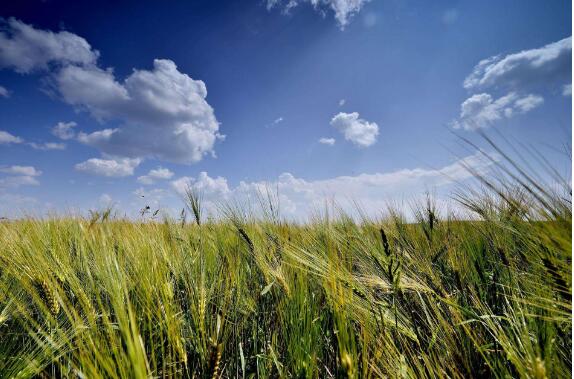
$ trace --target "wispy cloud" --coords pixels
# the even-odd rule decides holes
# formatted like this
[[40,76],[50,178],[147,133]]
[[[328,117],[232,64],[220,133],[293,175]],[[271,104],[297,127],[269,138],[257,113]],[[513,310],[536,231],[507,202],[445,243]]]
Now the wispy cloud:
[[333,138],[326,138],[324,137],[319,139],[319,143],[332,146],[335,144],[336,140]]
[[356,14],[360,12],[364,5],[371,0],[291,0],[287,1],[279,0],[267,0],[267,8],[271,9],[275,7],[282,7],[284,12],[288,13],[297,6],[302,3],[309,3],[317,10],[323,14],[327,8],[334,13],[334,16],[341,30],[343,30],[349,24],[352,17]]
[[78,124],[75,122],[58,122],[52,129],[51,131],[53,135],[63,140],[69,140],[75,138],[76,135],[74,129]]
[[167,168],[159,167],[158,168],[150,170],[147,175],[142,176],[138,177],[137,181],[142,184],[146,185],[150,185],[154,184],[157,180],[167,180],[173,178],[174,173]]
[[46,151],[51,150],[65,150],[66,148],[66,144],[62,143],[49,142],[45,143],[39,143],[31,142],[27,144],[33,148],[33,149]]
[[527,89],[537,85],[545,85],[557,81],[571,81],[572,53],[572,38],[568,37],[556,42],[551,43],[539,48],[514,53],[503,56],[498,55],[480,61],[473,71],[464,81],[464,88],[469,89],[482,89],[490,87],[506,87],[516,90]]
[[11,93],[8,89],[2,86],[0,86],[0,97],[2,97],[6,98],[10,97]]

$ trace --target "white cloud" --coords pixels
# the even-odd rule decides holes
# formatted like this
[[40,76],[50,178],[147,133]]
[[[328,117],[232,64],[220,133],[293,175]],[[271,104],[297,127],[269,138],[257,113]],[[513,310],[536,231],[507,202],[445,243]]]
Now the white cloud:
[[[131,158],[150,158],[188,164],[198,162],[207,154],[215,156],[214,149],[215,142],[225,137],[218,133],[219,125],[212,108],[206,101],[207,90],[203,81],[193,79],[179,70],[173,61],[165,59],[155,59],[151,70],[134,70],[128,77],[121,81],[116,78],[112,69],[101,69],[97,64],[99,53],[91,47],[85,39],[67,31],[55,32],[36,29],[32,26],[12,18],[7,21],[0,21],[0,68],[9,68],[21,73],[26,73],[36,70],[49,71],[49,81],[63,100],[81,110],[85,110],[100,121],[120,121],[121,127],[113,129],[108,128],[90,133],[78,133],[76,139],[99,149],[103,153],[113,156]],[[68,123],[55,126],[53,133],[63,139],[74,139],[73,124]],[[17,139],[11,139],[3,132],[0,136],[0,143],[16,143]]]
[[338,103],[340,107],[345,105],[346,101],[346,99],[340,99]]
[[205,84],[199,80],[195,80],[178,70],[173,61],[155,59],[153,70],[136,70],[121,83],[116,80],[112,71],[93,67],[67,66],[57,73],[54,78],[58,90],[66,102],[88,111],[98,119],[115,119],[125,122],[119,129],[105,129],[89,134],[81,133],[77,136],[79,141],[93,146],[110,155],[138,158],[150,157],[180,163],[192,163],[200,161],[205,154],[212,153],[216,139],[223,137],[218,133],[219,126],[212,108],[206,101],[207,91]]
[[572,84],[566,84],[568,85],[564,85],[562,89],[562,95],[565,96],[571,96],[572,94]]
[[372,145],[376,142],[379,132],[378,125],[372,121],[372,123],[360,118],[358,112],[346,113],[341,112],[332,118],[330,124],[344,134],[345,139],[350,141],[360,147],[367,147]]
[[45,150],[43,151],[52,150],[65,150],[66,146],[64,143],[57,143],[53,142],[41,143],[29,142],[28,145],[37,150]]
[[21,186],[31,186],[40,185],[36,178],[29,176],[10,176],[8,177],[0,178],[0,188],[17,188]]
[[[362,8],[369,0],[289,0],[283,8],[286,13],[301,3],[310,3],[315,9],[324,14],[326,7],[332,11],[341,29],[343,29],[349,24],[350,20],[355,14],[359,13]],[[268,10],[285,2],[282,0],[267,0],[267,4]]]
[[145,185],[149,185],[153,184],[158,180],[167,180],[172,178],[174,174],[173,172],[166,168],[158,167],[157,169],[153,169],[149,171],[147,175],[142,176],[138,177],[137,181]]
[[10,91],[6,88],[2,86],[0,86],[0,97],[2,97],[6,98],[10,97]]
[[572,53],[572,45],[571,36],[561,40],[536,49],[526,50],[504,56],[495,56],[483,60],[474,68],[472,73],[464,80],[464,88],[469,89],[475,89],[491,87],[509,87],[518,89],[531,87],[537,84],[546,84],[552,81],[571,81]]
[[51,131],[53,135],[63,140],[69,140],[74,138],[75,136],[75,132],[73,129],[78,125],[74,122],[58,122],[52,129]]
[[37,29],[18,20],[11,18],[6,21],[0,21],[0,68],[10,68],[20,73],[26,73],[36,70],[43,70],[48,69],[49,64],[78,64],[85,65],[94,64],[97,60],[99,53],[91,48],[86,40],[68,31],[54,32]]
[[333,138],[320,138],[319,141],[319,143],[332,146],[335,144],[336,140]]
[[9,188],[18,188],[21,186],[32,186],[39,185],[39,181],[35,178],[39,176],[43,173],[32,166],[26,166],[15,165],[11,166],[4,166],[0,167],[0,173],[11,175],[0,178],[0,191]]
[[23,138],[17,137],[5,131],[0,130],[0,145],[3,144],[9,144],[14,143],[16,144],[24,142]]
[[229,193],[230,195],[230,190],[226,179],[220,176],[215,178],[210,178],[206,172],[201,172],[197,178],[189,177],[182,177],[171,182],[172,186],[178,194],[185,195],[185,190],[189,187],[211,196],[218,196],[225,199]]
[[217,204],[229,201],[250,202],[256,204],[259,194],[269,190],[278,191],[281,210],[284,216],[306,219],[313,210],[322,208],[326,201],[335,200],[347,211],[353,210],[353,201],[358,200],[371,216],[382,212],[392,201],[411,200],[425,194],[426,191],[443,187],[458,181],[469,179],[473,175],[464,167],[470,167],[477,172],[482,174],[488,171],[493,163],[479,152],[437,169],[427,169],[423,168],[405,169],[387,173],[363,174],[355,176],[342,176],[321,180],[306,180],[287,173],[282,174],[275,180],[270,181],[248,182],[242,181],[235,187],[231,188],[224,177],[211,178],[203,171],[198,178],[184,177],[172,181],[172,187],[180,195],[185,195],[185,189],[189,186],[201,191],[206,205],[210,210],[216,209]]
[[62,143],[57,143],[51,142],[45,143],[27,142],[23,139],[19,137],[13,135],[5,131],[0,131],[0,145],[5,144],[13,144],[11,143],[18,144],[25,143],[34,149],[39,150],[64,150],[66,147],[66,145]]
[[267,128],[271,128],[275,126],[284,121],[284,119],[283,117],[279,117],[276,119],[271,123],[265,126]]
[[93,158],[75,165],[76,170],[95,175],[110,177],[124,177],[133,175],[135,168],[141,163],[141,159],[118,158],[112,159],[103,159]]
[[543,104],[544,100],[541,96],[530,94],[516,100],[514,104],[517,109],[520,113],[525,113]]
[[0,172],[3,173],[13,175],[34,176],[39,176],[43,173],[35,168],[36,167],[30,166],[26,166],[12,165],[14,166],[10,166],[0,167]]
[[513,92],[494,100],[490,94],[484,93],[473,95],[462,103],[460,117],[458,120],[453,121],[452,125],[455,129],[462,128],[468,130],[474,130],[488,127],[498,121],[506,118],[510,118],[517,114],[523,114],[541,105],[544,101],[542,97],[530,94],[525,96],[520,96]]

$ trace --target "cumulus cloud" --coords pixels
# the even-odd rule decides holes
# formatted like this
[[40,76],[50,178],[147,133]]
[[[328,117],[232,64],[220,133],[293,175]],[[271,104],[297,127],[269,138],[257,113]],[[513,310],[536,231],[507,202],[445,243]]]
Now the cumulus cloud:
[[387,173],[364,174],[353,176],[342,176],[321,180],[307,180],[284,172],[276,180],[251,182],[241,181],[236,187],[230,187],[226,179],[222,177],[213,178],[203,171],[197,178],[183,177],[171,182],[172,188],[180,195],[185,195],[186,188],[191,187],[201,192],[207,207],[211,210],[216,209],[216,205],[222,202],[233,201],[256,203],[261,193],[265,194],[267,190],[277,191],[281,209],[284,216],[305,219],[313,210],[322,208],[326,201],[335,200],[348,211],[352,209],[354,200],[358,201],[373,215],[384,210],[390,202],[408,200],[423,195],[426,191],[469,179],[473,176],[465,167],[471,167],[477,172],[483,174],[487,172],[493,163],[481,153],[476,153],[437,169],[427,169],[423,168],[405,169]]
[[[218,133],[219,125],[212,108],[206,101],[207,91],[205,83],[194,79],[179,71],[175,63],[167,59],[155,59],[151,70],[135,70],[124,80],[117,79],[112,68],[104,69],[97,65],[98,54],[85,39],[67,31],[55,32],[38,29],[12,18],[7,21],[0,21],[0,68],[8,68],[20,73],[28,73],[34,71],[47,71],[49,81],[63,101],[89,113],[100,121],[116,121],[122,125],[118,128],[107,128],[90,133],[74,133],[75,123],[60,123],[53,130],[53,134],[63,139],[73,139],[75,135],[78,141],[93,146],[105,154],[128,158],[150,158],[187,164],[198,162],[207,154],[214,154],[214,143],[225,136]],[[11,139],[3,132],[0,136],[0,143],[16,143],[18,139]]]
[[489,87],[509,87],[514,89],[527,88],[537,85],[558,81],[571,81],[572,53],[572,41],[569,37],[536,49],[526,50],[504,56],[496,56],[481,60],[464,82],[464,88],[469,89],[483,89]]
[[178,163],[195,163],[202,159],[205,154],[212,153],[216,140],[222,137],[218,132],[219,126],[212,108],[206,101],[207,91],[204,81],[196,80],[179,71],[175,63],[170,60],[155,59],[153,70],[136,70],[121,83],[117,81],[112,71],[93,67],[67,66],[55,75],[56,86],[65,101],[89,112],[98,119],[115,119],[125,122],[120,128],[100,130],[90,134],[82,133],[78,135],[79,141],[95,147],[107,154],[135,158],[151,157]]
[[453,121],[452,126],[457,129],[462,128],[468,130],[474,130],[491,126],[496,122],[503,119],[512,117],[518,114],[523,114],[539,106],[543,103],[544,99],[539,96],[530,94],[525,96],[520,96],[513,92],[508,94],[495,100],[491,95],[487,93],[475,94],[462,103],[461,108],[460,116],[458,120]]
[[150,185],[154,183],[159,180],[167,180],[172,178],[174,174],[173,172],[166,168],[158,167],[157,169],[153,169],[149,171],[147,175],[142,176],[138,177],[137,181],[145,185]]
[[93,158],[83,162],[79,163],[75,165],[75,169],[79,171],[85,172],[90,174],[108,177],[124,177],[133,175],[135,168],[141,163],[141,159],[135,158],[136,159],[123,158],[105,159]]
[[225,200],[231,192],[226,179],[220,176],[215,178],[209,177],[206,172],[201,172],[197,178],[189,177],[182,177],[171,182],[173,188],[179,195],[185,195],[187,188],[193,188],[201,193],[211,197],[218,197]]
[[65,150],[66,146],[64,143],[54,143],[56,142],[39,143],[31,142],[27,144],[33,148],[33,149],[46,151],[51,150]]
[[0,130],[0,145],[3,144],[13,144],[11,143],[18,144],[24,142],[22,138],[15,136],[5,131]]
[[334,116],[331,121],[330,124],[342,133],[343,133],[345,139],[352,142],[359,147],[367,147],[372,145],[376,142],[379,131],[378,125],[372,121],[372,123],[360,118],[358,112],[348,113],[341,112]]
[[302,3],[310,3],[315,9],[324,14],[325,9],[330,9],[334,14],[334,16],[338,23],[341,29],[343,29],[347,26],[354,15],[360,12],[364,5],[371,0],[290,0],[286,2],[282,0],[267,0],[267,6],[269,10],[277,6],[281,6],[285,3],[283,7],[284,12],[288,13],[293,8]]
[[2,86],[0,86],[0,97],[2,97],[6,98],[10,97],[10,91],[6,88]]
[[333,138],[320,138],[319,141],[319,143],[332,146],[335,144],[336,140]]
[[0,68],[10,68],[20,73],[28,73],[35,70],[43,70],[48,69],[50,64],[72,64],[87,65],[94,64],[97,60],[99,53],[91,47],[85,39],[67,31],[54,32],[37,29],[14,18],[4,21],[0,20]]
[[52,129],[51,131],[53,135],[63,140],[69,140],[74,138],[75,136],[75,132],[73,129],[78,125],[74,122],[58,122]]

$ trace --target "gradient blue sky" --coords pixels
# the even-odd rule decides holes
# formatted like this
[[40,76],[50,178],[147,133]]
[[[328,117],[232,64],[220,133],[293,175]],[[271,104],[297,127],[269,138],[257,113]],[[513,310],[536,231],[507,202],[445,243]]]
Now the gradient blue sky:
[[[319,1],[315,7],[305,0],[290,9],[285,1],[25,1],[0,6],[0,132],[0,189],[0,213],[84,210],[113,203],[118,210],[132,216],[145,204],[164,209],[182,209],[178,193],[188,184],[200,188],[211,203],[253,194],[267,183],[279,190],[284,213],[302,217],[326,198],[358,200],[375,213],[389,200],[416,198],[427,190],[446,194],[454,187],[446,178],[464,181],[469,175],[456,164],[460,160],[487,171],[489,165],[461,147],[456,134],[476,140],[480,131],[536,147],[561,169],[569,169],[570,158],[554,151],[571,138],[571,2],[562,1],[429,1],[423,0]],[[93,131],[119,128],[122,138],[96,141]],[[53,130],[58,123],[75,123],[67,140]],[[69,80],[72,74],[99,73],[104,79],[89,76],[85,81]],[[136,71],[143,75],[135,86],[123,81]],[[161,59],[170,75],[154,70],[154,59]],[[202,98],[199,80],[204,83],[208,96]],[[187,138],[176,134],[182,127],[190,132]],[[107,79],[115,87],[98,88]],[[187,153],[198,146],[202,154]],[[117,94],[125,89],[127,101]]]

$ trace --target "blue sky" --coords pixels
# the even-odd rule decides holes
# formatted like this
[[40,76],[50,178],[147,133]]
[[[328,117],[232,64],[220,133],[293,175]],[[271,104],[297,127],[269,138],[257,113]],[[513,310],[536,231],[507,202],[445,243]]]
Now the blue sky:
[[428,190],[446,197],[455,182],[469,179],[460,161],[488,172],[489,164],[461,146],[457,134],[477,141],[481,132],[536,147],[561,169],[568,170],[571,158],[556,152],[571,136],[571,3],[560,1],[448,1],[382,0],[262,1],[143,1],[101,2],[48,0],[15,2],[0,9],[0,213],[8,215],[30,212],[85,210],[110,204],[131,217],[145,204],[166,210],[181,209],[180,193],[187,184],[199,188],[210,203],[253,196],[266,185],[278,189],[284,214],[302,217],[327,198],[343,202],[353,197],[375,214],[389,201],[415,199]]

